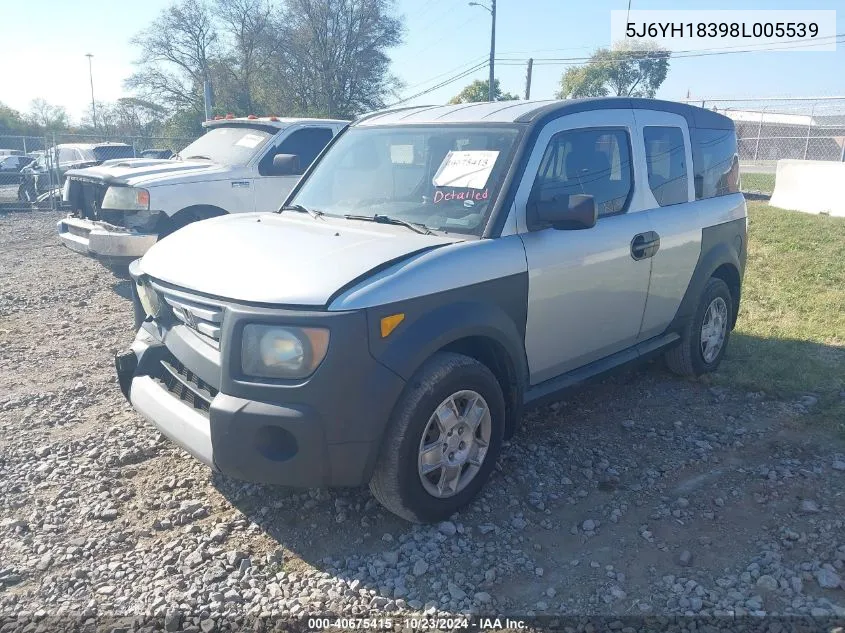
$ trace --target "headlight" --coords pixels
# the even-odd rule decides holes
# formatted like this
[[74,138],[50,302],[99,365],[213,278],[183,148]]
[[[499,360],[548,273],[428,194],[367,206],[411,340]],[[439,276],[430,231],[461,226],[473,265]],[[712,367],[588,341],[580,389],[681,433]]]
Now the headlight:
[[159,294],[153,289],[149,283],[143,280],[136,281],[136,287],[139,298],[145,313],[152,318],[156,318],[161,314],[162,306],[162,301]]
[[297,327],[285,327],[251,324],[244,327],[242,346],[242,369],[245,374],[257,377],[298,379],[306,377],[313,373],[325,357],[329,341],[329,330],[321,328]]
[[107,189],[101,205],[102,209],[125,210],[148,210],[150,207],[150,195],[148,190],[140,188],[112,186]]

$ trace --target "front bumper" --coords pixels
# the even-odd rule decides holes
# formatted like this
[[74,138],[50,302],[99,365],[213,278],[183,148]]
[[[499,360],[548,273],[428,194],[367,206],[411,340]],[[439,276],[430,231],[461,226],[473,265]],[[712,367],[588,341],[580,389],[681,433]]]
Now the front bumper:
[[59,236],[64,245],[75,251],[109,261],[123,261],[127,262],[140,257],[158,240],[158,234],[143,233],[127,230],[121,230],[105,223],[80,218],[68,217],[59,221],[57,225]]
[[[210,468],[240,480],[297,487],[358,486],[369,482],[381,444],[381,438],[393,405],[404,387],[402,379],[372,358],[356,325],[367,320],[361,315],[346,334],[333,329],[334,347],[316,373],[302,384],[279,390],[279,385],[246,384],[230,375],[218,352],[201,348],[205,344],[187,327],[178,325],[166,331],[150,320],[143,323],[130,350],[116,358],[119,385],[135,409],[164,435]],[[171,362],[186,369],[180,384],[168,383],[160,368]],[[198,387],[211,399],[198,405],[190,390]]]

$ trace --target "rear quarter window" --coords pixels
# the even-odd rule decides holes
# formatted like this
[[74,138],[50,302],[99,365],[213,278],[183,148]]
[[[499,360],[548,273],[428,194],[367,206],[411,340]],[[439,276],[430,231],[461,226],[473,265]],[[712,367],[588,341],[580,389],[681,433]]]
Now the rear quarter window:
[[739,171],[736,135],[734,129],[717,129],[695,128],[693,147],[694,179],[696,199],[710,198],[734,193],[739,191]]

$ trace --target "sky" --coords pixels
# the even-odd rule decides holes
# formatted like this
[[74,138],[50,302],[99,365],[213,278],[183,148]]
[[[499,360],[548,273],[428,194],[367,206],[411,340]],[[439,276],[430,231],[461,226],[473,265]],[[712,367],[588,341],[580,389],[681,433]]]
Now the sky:
[[[111,101],[127,95],[122,81],[131,74],[139,52],[130,42],[130,38],[149,23],[172,0],[145,0],[141,2],[117,2],[113,0],[39,0],[35,18],[32,3],[4,1],[0,13],[0,40],[6,53],[0,67],[0,102],[26,112],[32,99],[40,97],[54,104],[65,106],[72,119],[78,121],[91,105],[87,52],[93,54],[94,93],[97,101]],[[729,98],[845,95],[845,44],[840,44],[835,52],[795,50],[706,56],[672,60],[669,75],[656,96],[669,99],[718,97]],[[498,0],[496,56],[514,60],[497,66],[496,73],[503,90],[519,94],[524,92],[526,58],[586,57],[597,47],[610,45],[610,10],[625,10],[629,0]],[[463,0],[396,0],[397,13],[405,16],[406,31],[404,44],[391,51],[393,73],[405,83],[399,98],[409,97],[456,74],[489,55],[490,13]],[[838,9],[836,33],[845,33],[845,4],[840,0],[631,0],[633,9]],[[566,65],[538,65],[534,67],[531,98],[552,98]],[[406,103],[411,104],[444,103],[473,79],[487,79],[487,68]],[[36,15],[51,16],[47,21]]]

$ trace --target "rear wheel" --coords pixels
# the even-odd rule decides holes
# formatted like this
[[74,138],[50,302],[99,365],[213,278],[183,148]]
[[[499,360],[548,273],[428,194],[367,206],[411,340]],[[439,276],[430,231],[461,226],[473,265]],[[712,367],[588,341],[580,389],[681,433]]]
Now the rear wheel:
[[723,280],[716,278],[710,278],[707,283],[694,315],[683,331],[680,344],[667,352],[666,361],[669,368],[676,374],[687,376],[696,376],[716,370],[724,355],[730,336],[733,312],[733,301],[729,288]]
[[393,413],[370,486],[374,496],[389,510],[410,521],[427,522],[445,519],[471,501],[489,476],[500,451],[504,429],[505,407],[501,389],[494,375],[486,366],[471,358],[460,354],[439,352],[427,361],[410,380]]

